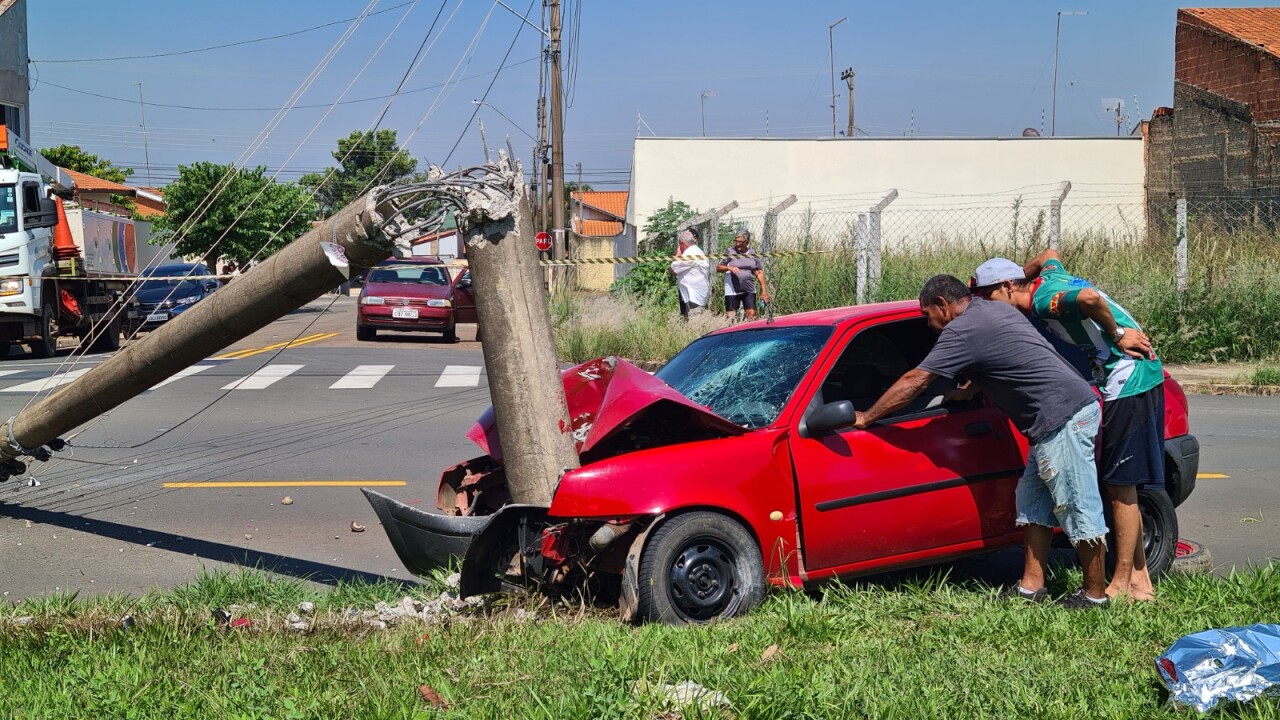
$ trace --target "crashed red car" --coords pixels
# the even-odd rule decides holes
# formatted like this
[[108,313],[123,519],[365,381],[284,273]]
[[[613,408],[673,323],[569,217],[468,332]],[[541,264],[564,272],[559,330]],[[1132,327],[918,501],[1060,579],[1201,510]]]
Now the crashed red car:
[[[487,454],[445,471],[438,486],[439,514],[421,511],[366,489],[398,554],[411,570],[424,575],[461,557],[463,594],[496,591],[511,583],[555,594],[586,584],[616,591],[624,616],[674,622],[699,622],[743,613],[762,600],[766,585],[800,585],[944,561],[1019,544],[1023,535],[1015,525],[1014,488],[1024,466],[1028,444],[1009,419],[982,396],[963,402],[943,401],[953,381],[938,379],[916,402],[864,431],[851,428],[855,410],[865,409],[902,374],[922,360],[937,339],[911,301],[810,312],[731,327],[699,338],[652,376],[624,361],[604,358],[567,370],[563,377],[581,467],[561,476],[549,508],[509,504],[500,445],[490,410],[468,434]],[[1176,507],[1193,491],[1199,459],[1199,442],[1189,434],[1186,399],[1176,381],[1166,379],[1166,483],[1139,491],[1150,567],[1157,574],[1172,564],[1178,536]]]

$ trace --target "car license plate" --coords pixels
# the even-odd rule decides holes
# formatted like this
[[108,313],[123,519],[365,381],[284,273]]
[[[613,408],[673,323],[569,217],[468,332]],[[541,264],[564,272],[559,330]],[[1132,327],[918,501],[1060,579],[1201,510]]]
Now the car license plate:
[[147,315],[146,322],[166,322],[169,318],[168,313],[164,312],[152,313]]
[[417,319],[419,315],[417,308],[392,308],[392,317],[399,319]]

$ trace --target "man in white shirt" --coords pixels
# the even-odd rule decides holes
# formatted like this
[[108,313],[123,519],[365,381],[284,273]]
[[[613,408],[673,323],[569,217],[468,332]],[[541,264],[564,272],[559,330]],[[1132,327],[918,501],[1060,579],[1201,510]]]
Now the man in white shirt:
[[698,232],[694,227],[678,233],[678,256],[682,258],[692,258],[673,261],[670,265],[670,271],[676,276],[679,295],[681,315],[687,318],[690,313],[698,314],[707,304],[709,296],[709,282],[710,272],[705,253],[696,245],[699,239]]

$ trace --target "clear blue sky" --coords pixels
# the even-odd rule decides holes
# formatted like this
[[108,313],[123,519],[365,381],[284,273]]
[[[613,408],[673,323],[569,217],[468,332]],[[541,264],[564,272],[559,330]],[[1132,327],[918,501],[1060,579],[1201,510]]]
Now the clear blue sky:
[[[707,135],[825,137],[831,130],[828,23],[848,17],[834,32],[836,69],[856,69],[856,126],[871,136],[1006,136],[1049,125],[1056,11],[1086,11],[1088,15],[1063,17],[1059,58],[1057,129],[1059,135],[1114,135],[1114,116],[1103,113],[1103,98],[1123,98],[1130,123],[1171,102],[1176,3],[1159,0],[1044,2],[729,2],[584,0],[579,22],[566,25],[566,46],[574,51],[565,156],[570,180],[581,161],[586,181],[601,189],[625,187],[639,111],[647,125],[640,133],[690,137],[701,133],[700,92],[715,91],[704,103]],[[137,82],[144,92],[153,181],[160,185],[176,176],[176,165],[202,160],[264,164],[286,179],[330,165],[336,138],[374,123],[385,100],[330,106],[331,102],[389,94],[397,87],[441,6],[440,0],[381,0],[359,27],[297,101],[301,105],[283,116],[265,144],[245,161],[241,156],[351,26],[350,21],[289,37],[216,50],[156,58],[69,63],[52,61],[169,53],[293,32],[359,15],[368,0],[136,1],[119,7],[88,2],[29,0],[29,44],[32,66],[31,126],[35,145],[75,144],[137,170],[133,182],[146,184]],[[469,119],[522,22],[491,0],[447,0],[425,59],[403,86],[410,91],[465,78],[459,83],[400,96],[381,124],[396,130],[414,156],[440,163],[462,136],[449,167],[481,160],[481,141]],[[537,32],[525,25],[487,100],[527,132],[536,133],[539,40]],[[485,106],[479,111],[492,147],[508,136],[528,168],[532,141],[497,112]],[[837,78],[838,127],[846,124],[845,84]],[[523,12],[530,0],[507,0],[507,4]],[[54,85],[121,99],[113,100],[73,92]]]

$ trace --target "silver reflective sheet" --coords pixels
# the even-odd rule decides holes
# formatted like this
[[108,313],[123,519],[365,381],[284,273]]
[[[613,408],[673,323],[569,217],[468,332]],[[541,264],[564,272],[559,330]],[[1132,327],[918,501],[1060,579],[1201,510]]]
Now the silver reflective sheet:
[[1206,712],[1222,700],[1249,701],[1263,694],[1280,694],[1280,635],[1280,624],[1256,624],[1250,626],[1208,630],[1185,636],[1176,641],[1155,661],[1158,671],[1169,690],[1173,701]]

